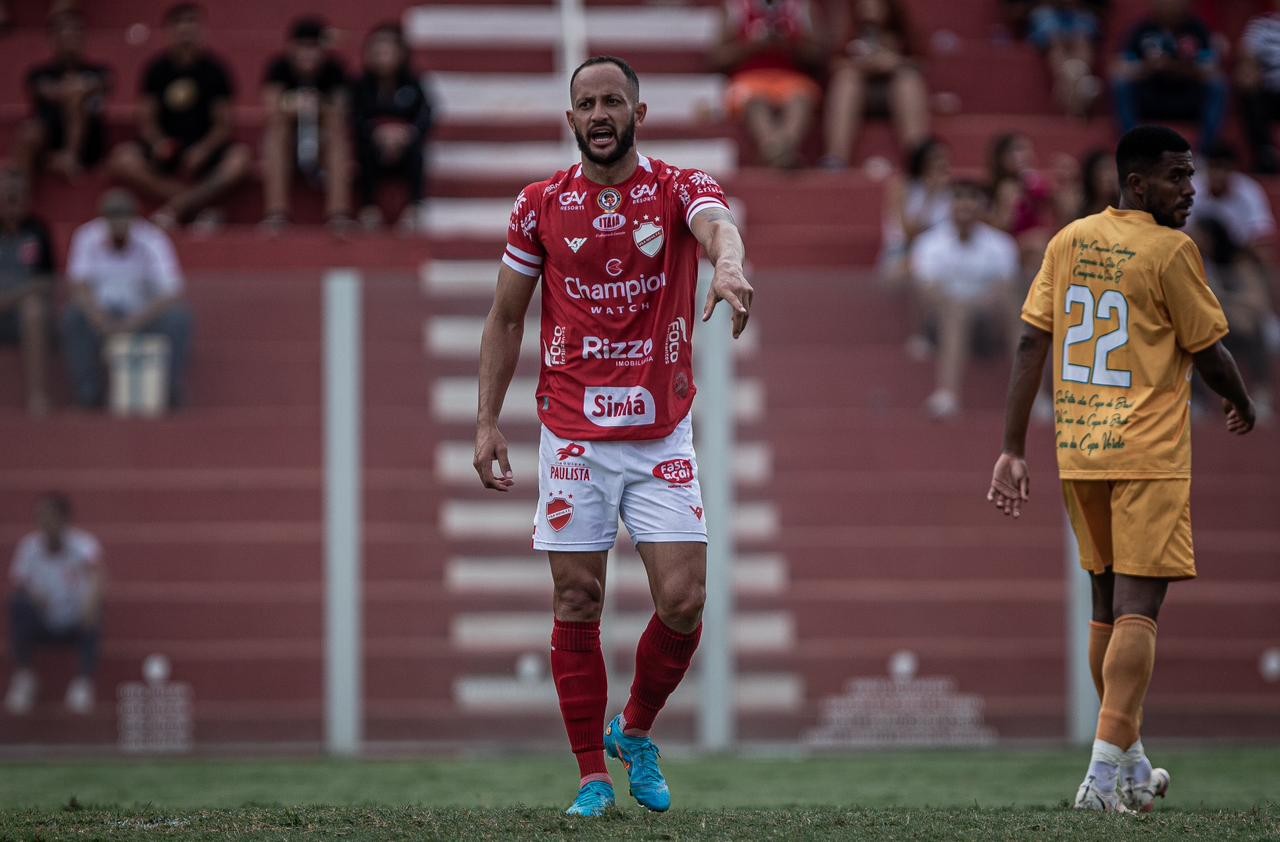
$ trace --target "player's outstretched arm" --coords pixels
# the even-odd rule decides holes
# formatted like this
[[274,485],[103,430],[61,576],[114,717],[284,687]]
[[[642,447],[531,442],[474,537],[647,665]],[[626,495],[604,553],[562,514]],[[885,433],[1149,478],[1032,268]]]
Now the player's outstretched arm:
[[[515,482],[509,461],[507,443],[498,426],[498,419],[517,364],[527,311],[537,281],[504,265],[499,270],[494,303],[486,319],[481,339],[476,444],[473,464],[484,487],[507,493]],[[502,475],[496,477],[492,466],[496,460]]]
[[717,207],[699,211],[691,222],[691,230],[715,267],[713,281],[703,313],[703,322],[709,320],[719,300],[724,300],[734,309],[733,324],[733,337],[739,337],[747,325],[753,298],[753,289],[745,277],[743,266],[745,250],[741,236],[733,217],[728,211]]
[[1254,406],[1231,353],[1219,341],[1192,356],[1195,368],[1208,386],[1224,399],[1224,410],[1227,414],[1227,430],[1235,434],[1242,435],[1251,431],[1255,423],[1255,413]]
[[1052,343],[1052,334],[1024,322],[1015,354],[1007,401],[1004,440],[1002,450],[995,465],[987,499],[1007,515],[1020,518],[1022,504],[1029,498],[1030,477],[1025,458],[1025,444],[1030,415],[1041,380],[1044,364]]

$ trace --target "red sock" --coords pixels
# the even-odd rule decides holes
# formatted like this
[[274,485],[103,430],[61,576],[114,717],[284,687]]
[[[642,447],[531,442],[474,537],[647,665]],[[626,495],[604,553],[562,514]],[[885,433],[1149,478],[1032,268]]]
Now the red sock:
[[683,634],[668,628],[655,613],[642,635],[637,646],[635,678],[632,685],[629,700],[623,712],[625,723],[624,733],[631,735],[650,730],[656,716],[685,675],[699,642],[702,628],[701,624],[690,633]]
[[607,701],[607,676],[600,644],[600,622],[567,622],[555,619],[551,642],[551,666],[560,706],[571,748],[577,760],[581,777],[607,775],[603,748],[603,735]]

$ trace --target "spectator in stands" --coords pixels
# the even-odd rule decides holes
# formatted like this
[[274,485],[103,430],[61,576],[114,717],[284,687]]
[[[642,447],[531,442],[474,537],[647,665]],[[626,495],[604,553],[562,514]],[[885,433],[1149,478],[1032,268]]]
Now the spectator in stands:
[[1035,150],[1029,138],[1016,132],[998,135],[991,143],[989,154],[989,188],[992,198],[988,219],[990,224],[1010,234],[1017,241],[1028,280],[1042,258],[1044,248],[1053,232],[1054,190],[1050,180],[1036,168]]
[[1280,154],[1272,137],[1271,126],[1280,111],[1280,2],[1276,2],[1277,11],[1256,17],[1248,23],[1241,41],[1237,81],[1241,102],[1241,109],[1256,171],[1272,175],[1280,171]]
[[1081,0],[1051,0],[1037,5],[1030,13],[1028,39],[1044,54],[1053,82],[1053,94],[1060,107],[1070,116],[1086,117],[1101,91],[1101,82],[1093,73],[1095,46],[1100,34],[1096,4]]
[[170,238],[157,226],[138,218],[134,198],[121,189],[111,190],[102,198],[101,217],[81,226],[72,236],[67,269],[73,299],[64,316],[65,345],[75,399],[82,408],[100,407],[104,396],[102,350],[105,337],[120,333],[158,334],[167,338],[170,350],[169,399],[172,408],[185,404],[184,374],[191,333],[191,315],[181,299],[183,281]]
[[988,206],[988,194],[984,187],[974,181],[958,181],[953,184],[951,219],[919,235],[911,251],[911,270],[939,334],[936,389],[926,402],[926,409],[933,418],[942,419],[956,415],[960,409],[961,384],[976,326],[980,320],[987,326],[1006,331],[1013,322],[1012,288],[1019,269],[1018,247],[1011,236],[981,221]]
[[1267,347],[1269,334],[1280,331],[1271,296],[1269,279],[1274,274],[1273,255],[1276,225],[1265,191],[1257,181],[1239,170],[1239,156],[1231,146],[1219,144],[1207,150],[1205,171],[1195,175],[1196,197],[1189,220],[1189,231],[1201,246],[1210,279],[1227,313],[1232,332],[1230,339],[1237,347],[1245,370],[1250,375],[1257,405],[1270,413],[1270,370]]
[[1113,96],[1117,117],[1123,132],[1132,129],[1142,120],[1197,120],[1200,124],[1200,146],[1205,149],[1215,142],[1222,127],[1227,103],[1227,87],[1209,29],[1190,10],[1190,0],[1152,0],[1152,15],[1134,28],[1113,71]]
[[1099,148],[1087,153],[1081,162],[1081,203],[1073,218],[1078,218],[1102,212],[1109,206],[1113,207],[1118,206],[1120,195],[1119,182],[1113,154],[1110,150]]
[[139,141],[123,144],[114,149],[109,164],[115,177],[164,203],[151,219],[166,230],[193,218],[198,229],[207,230],[217,226],[221,215],[210,205],[248,175],[251,159],[247,146],[234,141],[231,105],[233,90],[231,78],[223,63],[203,46],[201,7],[184,2],[170,8],[165,17],[171,48],[151,61],[144,73],[139,102]]
[[10,645],[15,666],[6,697],[6,709],[13,715],[28,714],[37,699],[37,680],[32,664],[36,646],[58,645],[75,647],[79,655],[79,670],[66,689],[65,706],[75,714],[90,714],[94,703],[93,677],[96,673],[101,629],[101,607],[103,588],[100,544],[91,534],[70,524],[72,512],[68,498],[62,493],[45,494],[38,506],[38,530],[25,536],[18,544],[9,574],[13,590],[10,606]]
[[727,94],[728,108],[732,117],[743,120],[760,159],[769,166],[788,168],[800,165],[801,147],[808,135],[822,91],[814,77],[827,58],[827,49],[815,19],[818,9],[808,0],[726,0],[720,41],[712,53],[713,64],[730,78]]
[[912,59],[911,33],[903,0],[847,0],[834,4],[832,30],[836,35],[837,52],[831,63],[825,117],[825,150],[822,164],[836,169],[848,164],[863,116],[886,116],[891,119],[901,148],[910,152],[927,137],[929,129],[928,97],[923,75]]
[[74,7],[62,7],[50,15],[49,26],[53,55],[49,61],[35,66],[27,74],[26,85],[32,108],[32,117],[22,124],[15,150],[15,160],[30,183],[41,164],[72,181],[84,170],[96,166],[106,154],[106,138],[103,111],[113,75],[109,67],[86,60],[84,50],[84,24],[81,12]]
[[399,225],[402,230],[418,230],[422,227],[425,195],[425,145],[433,123],[433,104],[419,77],[412,69],[409,49],[400,26],[393,22],[375,27],[364,44],[364,72],[352,88],[352,113],[359,169],[358,176],[361,226],[371,230],[382,226],[383,215],[377,200],[377,188],[384,178],[394,178],[404,182],[408,189],[408,203],[400,216]]
[[269,63],[262,90],[268,121],[263,146],[264,205],[266,212],[263,227],[277,232],[288,224],[290,182],[296,169],[309,184],[323,185],[326,199],[326,215],[331,227],[340,232],[351,227],[351,169],[349,141],[349,96],[346,74],[339,58],[325,50],[326,25],[320,18],[310,17],[297,20],[292,27],[287,51]]
[[20,344],[22,354],[28,411],[34,416],[44,416],[51,408],[47,388],[46,372],[50,346],[49,333],[54,266],[51,240],[46,226],[29,212],[27,179],[15,169],[0,170],[0,344]]

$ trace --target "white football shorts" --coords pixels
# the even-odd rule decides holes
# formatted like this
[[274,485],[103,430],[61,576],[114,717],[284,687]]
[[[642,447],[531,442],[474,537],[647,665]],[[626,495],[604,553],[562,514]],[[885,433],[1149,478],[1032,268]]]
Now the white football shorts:
[[687,415],[667,438],[644,441],[577,441],[560,438],[543,426],[539,454],[539,501],[534,518],[533,548],[537,550],[564,552],[604,552],[614,547],[620,515],[634,543],[708,542],[690,420]]

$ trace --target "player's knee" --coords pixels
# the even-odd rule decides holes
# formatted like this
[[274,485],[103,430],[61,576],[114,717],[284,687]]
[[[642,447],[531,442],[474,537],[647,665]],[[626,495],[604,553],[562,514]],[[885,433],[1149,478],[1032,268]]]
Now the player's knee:
[[699,583],[686,583],[678,589],[670,589],[661,594],[656,609],[660,619],[669,627],[682,632],[691,631],[700,622],[705,600],[705,587]]
[[592,622],[600,619],[603,603],[603,590],[597,581],[576,581],[571,583],[557,584],[555,591],[555,616],[559,619],[570,622]]

